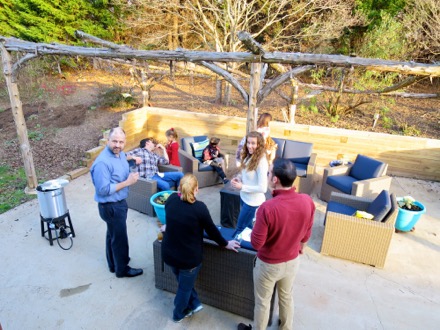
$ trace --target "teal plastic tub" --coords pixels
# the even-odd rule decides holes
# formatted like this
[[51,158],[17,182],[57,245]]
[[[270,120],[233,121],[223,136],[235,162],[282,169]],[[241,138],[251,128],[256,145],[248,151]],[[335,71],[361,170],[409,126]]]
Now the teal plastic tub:
[[[417,201],[413,203],[423,209],[420,211],[412,211],[404,209],[403,209],[399,207],[398,213],[395,225],[396,230],[407,232],[411,230],[416,224],[420,219],[422,215],[426,212],[426,209],[424,205]],[[397,200],[399,201],[399,197]]]
[[162,224],[165,224],[166,222],[166,216],[165,209],[165,205],[159,204],[153,201],[156,199],[156,198],[166,193],[171,194],[176,192],[174,191],[161,191],[151,196],[150,201],[151,204],[154,208],[156,214],[159,220]]

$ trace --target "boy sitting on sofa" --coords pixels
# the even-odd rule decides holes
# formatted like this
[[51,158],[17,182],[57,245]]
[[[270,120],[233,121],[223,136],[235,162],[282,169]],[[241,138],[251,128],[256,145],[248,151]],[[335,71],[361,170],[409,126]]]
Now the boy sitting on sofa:
[[209,145],[203,150],[203,163],[214,167],[214,168],[225,184],[230,181],[226,177],[226,175],[223,170],[224,159],[224,155],[220,151],[219,145],[220,139],[215,137],[211,137]]
[[[126,153],[134,159],[139,158],[141,159],[135,162],[138,164],[138,170],[140,177],[151,179],[157,181],[157,187],[158,191],[171,190],[171,187],[179,188],[180,180],[183,176],[183,172],[169,172],[159,173],[158,164],[162,164],[166,165],[169,164],[169,159],[165,147],[157,143],[152,137],[140,140],[140,147]],[[157,151],[161,148],[163,156],[158,155],[155,151]]]

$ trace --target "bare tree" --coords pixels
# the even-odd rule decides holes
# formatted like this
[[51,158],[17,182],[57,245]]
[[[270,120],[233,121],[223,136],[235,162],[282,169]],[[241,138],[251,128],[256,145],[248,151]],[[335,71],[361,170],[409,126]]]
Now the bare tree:
[[[206,49],[218,52],[236,52],[244,50],[243,45],[237,37],[238,31],[249,31],[254,39],[262,43],[267,50],[282,50],[287,51],[298,50],[307,45],[322,45],[324,40],[331,40],[339,37],[345,27],[363,23],[362,18],[352,14],[356,0],[313,0],[303,1],[281,0],[173,0],[169,1],[157,0],[116,0],[128,7],[131,14],[125,22],[134,33],[131,42],[140,41],[144,44],[167,44],[169,49],[180,47],[192,49]],[[230,84],[225,81],[223,101],[229,102]],[[217,100],[221,99],[222,92],[220,79],[217,83]],[[238,63],[232,63],[227,66],[232,71],[237,69]]]
[[409,0],[404,12],[403,18],[403,22],[408,32],[406,36],[407,42],[414,45],[415,49],[413,55],[413,59],[428,59],[434,61],[440,61],[440,5],[438,0]]

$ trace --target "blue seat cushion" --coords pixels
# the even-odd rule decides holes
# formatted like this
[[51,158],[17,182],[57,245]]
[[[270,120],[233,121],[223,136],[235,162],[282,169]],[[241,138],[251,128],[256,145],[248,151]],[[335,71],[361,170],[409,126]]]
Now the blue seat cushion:
[[199,173],[200,172],[207,172],[216,170],[211,166],[203,163],[199,163],[198,166]]
[[356,208],[340,203],[333,201],[329,201],[327,207],[327,212],[331,211],[332,212],[346,215],[351,216],[353,216],[357,210]]
[[358,181],[358,180],[350,176],[342,175],[334,175],[336,176],[331,176],[327,177],[327,179],[326,183],[331,186],[347,194],[351,194],[353,182]]
[[349,175],[359,180],[364,180],[374,178],[381,176],[384,171],[386,164],[382,162],[366,156],[359,154],[358,155],[350,171]]
[[369,206],[366,211],[374,216],[374,220],[379,222],[383,221],[386,216],[392,208],[390,196],[388,191],[386,190],[382,190],[382,192],[373,200]]
[[297,163],[304,164],[308,164],[310,157],[312,153],[313,144],[311,143],[288,140],[285,140],[285,144],[283,153],[282,158],[291,160],[292,162]]
[[307,177],[307,166],[306,164],[294,163],[294,164],[296,168],[296,172],[298,177]]

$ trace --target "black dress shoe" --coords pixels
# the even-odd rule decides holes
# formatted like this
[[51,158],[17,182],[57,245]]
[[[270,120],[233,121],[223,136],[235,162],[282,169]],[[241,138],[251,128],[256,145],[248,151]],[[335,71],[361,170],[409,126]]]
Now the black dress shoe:
[[127,277],[135,277],[143,274],[143,270],[141,269],[133,268],[129,267],[127,271],[125,273],[121,274],[116,274],[116,277],[120,278]]
[[113,268],[109,268],[109,270],[111,273],[115,273],[115,269]]

